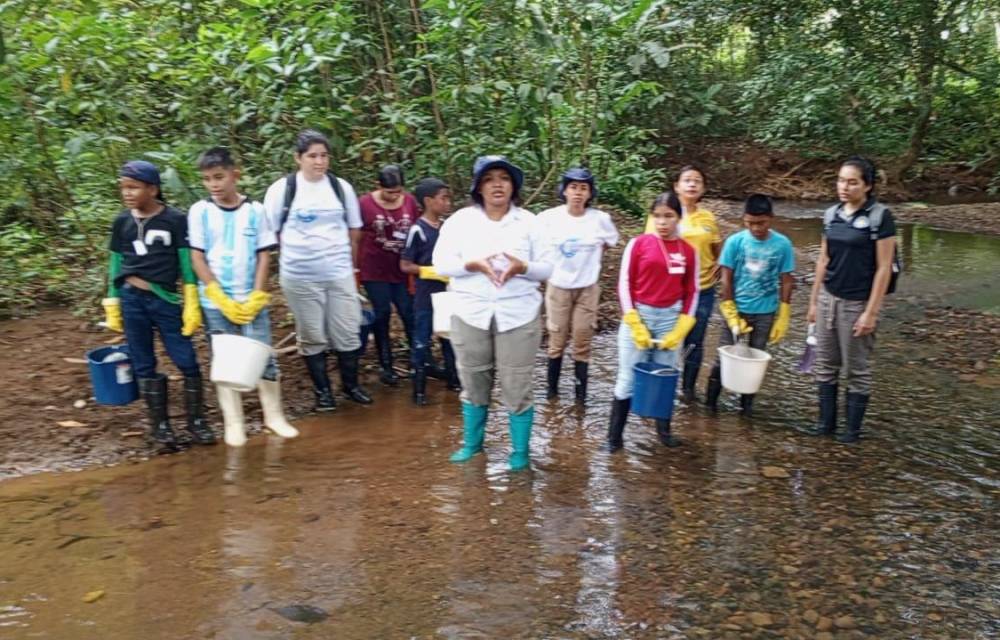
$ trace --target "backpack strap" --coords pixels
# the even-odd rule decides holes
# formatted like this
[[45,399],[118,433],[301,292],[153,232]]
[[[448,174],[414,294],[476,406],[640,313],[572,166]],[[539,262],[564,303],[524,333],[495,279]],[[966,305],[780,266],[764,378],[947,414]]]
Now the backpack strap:
[[[283,204],[278,232],[282,229],[289,215],[291,206],[295,196],[297,187],[296,173],[292,173],[287,176]],[[347,205],[339,180],[333,173],[328,171],[327,177],[334,192],[337,197],[346,211]]]
[[327,171],[327,176],[333,190],[337,197],[340,201],[346,213],[347,205],[339,180],[333,172]]
[[886,208],[883,204],[876,202],[871,208],[868,213],[870,236],[871,241],[878,241],[879,237],[879,232]]
[[275,232],[280,232],[286,222],[290,212],[290,208],[295,196],[297,186],[296,173],[292,173],[287,176],[286,181],[284,197],[279,227]]
[[836,205],[833,205],[827,208],[824,212],[823,218],[823,222],[824,230],[827,230],[834,220],[837,214],[840,204]]

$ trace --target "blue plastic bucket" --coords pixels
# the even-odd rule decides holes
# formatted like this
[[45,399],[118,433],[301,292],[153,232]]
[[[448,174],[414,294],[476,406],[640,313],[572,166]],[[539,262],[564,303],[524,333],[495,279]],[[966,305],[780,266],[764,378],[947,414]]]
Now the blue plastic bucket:
[[636,414],[643,417],[659,419],[670,419],[672,415],[679,370],[671,366],[665,365],[650,361],[638,362],[634,367],[634,383],[631,409]]
[[139,397],[138,386],[134,376],[130,358],[106,363],[102,360],[115,353],[124,353],[127,357],[129,353],[127,345],[99,347],[86,353],[96,403],[117,406],[129,404]]

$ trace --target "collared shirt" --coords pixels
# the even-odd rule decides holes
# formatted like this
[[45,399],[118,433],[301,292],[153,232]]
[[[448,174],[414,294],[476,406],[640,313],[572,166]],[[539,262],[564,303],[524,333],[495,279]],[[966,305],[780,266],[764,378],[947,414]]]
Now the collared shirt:
[[600,275],[601,263],[604,248],[614,246],[619,241],[619,234],[607,212],[588,207],[580,217],[572,215],[565,204],[542,212],[537,216],[544,235],[551,244],[555,260],[553,272],[547,285],[567,289],[585,288],[596,283]]
[[[457,314],[465,323],[487,331],[495,316],[498,331],[504,332],[524,325],[537,317],[542,301],[539,284],[550,277],[553,267],[553,255],[533,213],[512,205],[507,214],[498,221],[491,220],[480,206],[466,207],[453,214],[442,224],[439,237],[433,253],[433,264],[438,274],[451,277],[450,288],[458,295]],[[527,264],[527,273],[513,277],[498,288],[484,273],[467,271],[464,266],[471,261],[494,258],[498,271],[503,268],[503,253],[508,253]]]
[[[839,298],[856,301],[867,300],[870,296],[877,265],[877,242],[872,240],[868,215],[876,200],[872,196],[861,209],[849,216],[845,215],[842,203],[837,210],[837,214],[823,233],[827,243],[828,260],[823,284],[827,291]],[[891,212],[886,208],[878,232],[879,240],[896,236],[896,226]]]
[[[208,199],[194,203],[189,209],[188,218],[189,239],[191,247],[204,252],[206,263],[227,296],[238,302],[244,302],[254,288],[258,252],[275,247],[277,240],[261,203],[246,199],[234,208],[225,208]],[[205,294],[205,282],[199,282],[201,306],[205,308],[216,309],[215,305]]]

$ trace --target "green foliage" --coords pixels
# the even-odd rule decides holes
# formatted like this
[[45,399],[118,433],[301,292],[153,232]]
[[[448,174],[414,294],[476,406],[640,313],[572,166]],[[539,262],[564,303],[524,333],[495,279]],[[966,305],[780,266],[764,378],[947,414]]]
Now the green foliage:
[[622,208],[640,213],[666,180],[654,163],[669,154],[671,139],[747,138],[824,157],[858,151],[888,158],[915,151],[924,161],[966,161],[974,167],[999,167],[1000,58],[995,27],[1000,15],[988,0],[859,0],[850,3],[663,0],[344,0],[225,0],[120,2],[115,0],[0,0],[0,249],[18,265],[6,265],[0,309],[23,297],[97,300],[106,227],[118,209],[114,173],[127,157],[146,157],[162,166],[169,199],[183,207],[201,195],[194,159],[207,146],[226,143],[243,159],[246,191],[259,198],[272,181],[292,168],[291,143],[299,128],[318,125],[332,136],[336,171],[366,190],[379,164],[399,161],[411,176],[440,175],[464,192],[474,156],[504,152],[527,170],[526,192],[535,208],[551,200],[557,175],[570,164],[586,163],[600,176],[602,195]]

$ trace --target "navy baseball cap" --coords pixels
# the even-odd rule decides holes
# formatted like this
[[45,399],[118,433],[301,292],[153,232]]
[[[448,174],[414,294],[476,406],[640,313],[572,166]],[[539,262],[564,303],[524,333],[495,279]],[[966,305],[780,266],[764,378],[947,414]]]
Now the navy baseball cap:
[[597,190],[594,177],[590,171],[586,168],[580,167],[569,168],[562,176],[558,189],[558,197],[562,202],[566,202],[565,193],[565,189],[570,182],[582,182],[588,184],[590,188],[591,195],[584,206],[589,206],[597,196]]

